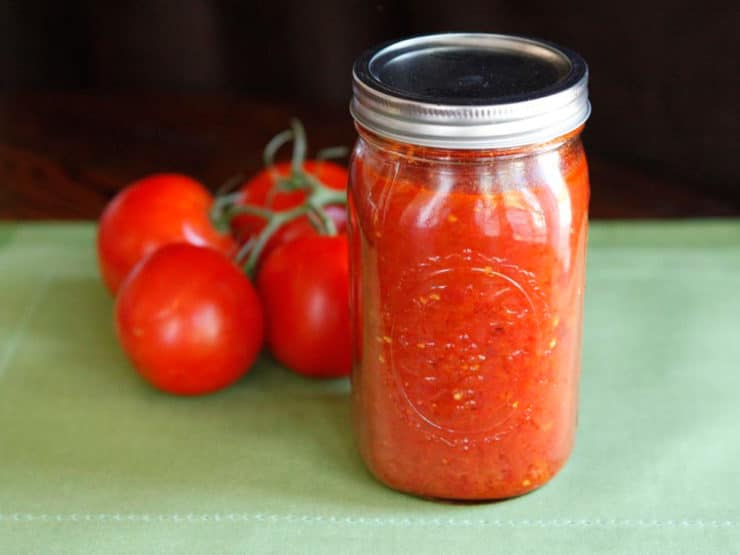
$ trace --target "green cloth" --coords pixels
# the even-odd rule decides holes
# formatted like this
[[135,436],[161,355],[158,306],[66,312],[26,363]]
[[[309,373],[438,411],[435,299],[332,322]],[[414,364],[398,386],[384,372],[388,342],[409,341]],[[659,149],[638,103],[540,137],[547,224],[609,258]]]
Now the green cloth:
[[592,224],[590,242],[579,431],[575,451],[565,470],[543,489],[517,499],[488,504],[456,504],[425,501],[389,490],[367,474],[352,444],[347,381],[320,382],[298,378],[266,358],[243,381],[224,392],[201,398],[175,398],[152,390],[137,377],[119,349],[112,328],[112,303],[97,277],[93,224],[0,224],[0,553],[431,553],[740,553],[740,222],[721,222]]

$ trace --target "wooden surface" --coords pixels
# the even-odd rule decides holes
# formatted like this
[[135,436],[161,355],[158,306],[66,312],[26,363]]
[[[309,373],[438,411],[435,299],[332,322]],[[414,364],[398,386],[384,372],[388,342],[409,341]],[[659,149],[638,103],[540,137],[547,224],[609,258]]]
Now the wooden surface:
[[[260,168],[262,148],[269,138],[286,127],[291,116],[300,116],[308,130],[312,150],[339,144],[351,145],[355,135],[348,113],[325,113],[282,104],[239,98],[204,96],[182,96],[46,94],[7,96],[0,100],[0,219],[96,219],[108,199],[129,181],[154,171],[176,171],[191,174],[214,189],[238,171],[254,172]],[[595,218],[647,218],[739,216],[740,207],[681,181],[661,176],[659,167],[652,171],[611,160],[608,156],[590,152],[592,195],[591,215]]]

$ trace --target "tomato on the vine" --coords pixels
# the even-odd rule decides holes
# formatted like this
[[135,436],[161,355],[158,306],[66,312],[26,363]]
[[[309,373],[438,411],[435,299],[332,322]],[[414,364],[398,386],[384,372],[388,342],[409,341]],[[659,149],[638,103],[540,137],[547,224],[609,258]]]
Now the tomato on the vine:
[[349,375],[352,361],[350,336],[348,254],[347,235],[329,236],[315,235],[301,238],[276,248],[264,261],[258,274],[257,287],[266,312],[266,341],[276,359],[298,373],[314,377],[336,377]]
[[[235,200],[235,206],[247,204],[269,208],[277,212],[291,209],[304,203],[307,195],[305,190],[281,191],[277,190],[276,176],[289,177],[291,173],[291,162],[280,162],[261,171],[249,180],[241,187]],[[328,188],[340,191],[346,190],[348,179],[348,169],[329,161],[319,160],[308,160],[303,163],[302,168],[304,172],[312,175]],[[306,215],[286,223],[270,239],[263,251],[262,256],[263,261],[270,252],[279,246],[290,242],[300,237],[318,234]],[[265,219],[249,214],[241,214],[231,219],[231,230],[240,242],[244,242],[257,235],[265,226]],[[334,222],[338,232],[343,232],[346,228],[347,219],[345,206],[331,205],[323,208]]]
[[214,199],[205,187],[193,179],[184,175],[163,173],[152,175],[134,182],[121,191],[107,206],[101,217],[98,230],[97,245],[99,265],[105,284],[114,295],[122,282],[137,262],[163,245],[180,242],[212,247],[230,257],[236,251],[236,243],[229,235],[218,232],[211,222],[209,214]]
[[264,316],[257,294],[247,277],[229,260],[213,249],[181,243],[162,247],[137,265],[121,286],[115,308],[116,327],[120,343],[139,373],[156,388],[179,395],[196,395],[218,390],[234,382],[249,370],[259,353],[263,340]]

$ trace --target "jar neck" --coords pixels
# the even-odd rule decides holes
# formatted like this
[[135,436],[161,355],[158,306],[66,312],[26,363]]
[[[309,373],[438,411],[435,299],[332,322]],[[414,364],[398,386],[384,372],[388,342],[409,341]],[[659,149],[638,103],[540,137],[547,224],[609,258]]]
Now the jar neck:
[[384,137],[370,131],[355,121],[355,126],[360,138],[374,148],[388,153],[392,155],[411,159],[426,160],[457,161],[464,163],[486,162],[493,159],[516,158],[525,158],[562,148],[580,140],[583,125],[568,133],[546,142],[507,148],[483,149],[446,149],[399,142]]

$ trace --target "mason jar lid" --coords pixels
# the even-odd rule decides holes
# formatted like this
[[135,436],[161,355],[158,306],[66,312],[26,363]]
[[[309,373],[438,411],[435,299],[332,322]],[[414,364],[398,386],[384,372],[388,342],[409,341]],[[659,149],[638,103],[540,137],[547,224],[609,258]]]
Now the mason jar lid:
[[582,57],[570,50],[545,41],[520,36],[472,33],[445,33],[411,38],[385,44],[365,52],[356,60],[353,70],[353,96],[350,107],[351,114],[360,125],[381,136],[410,144],[453,149],[477,149],[511,147],[546,142],[576,129],[586,121],[590,113],[587,85],[588,69]]

